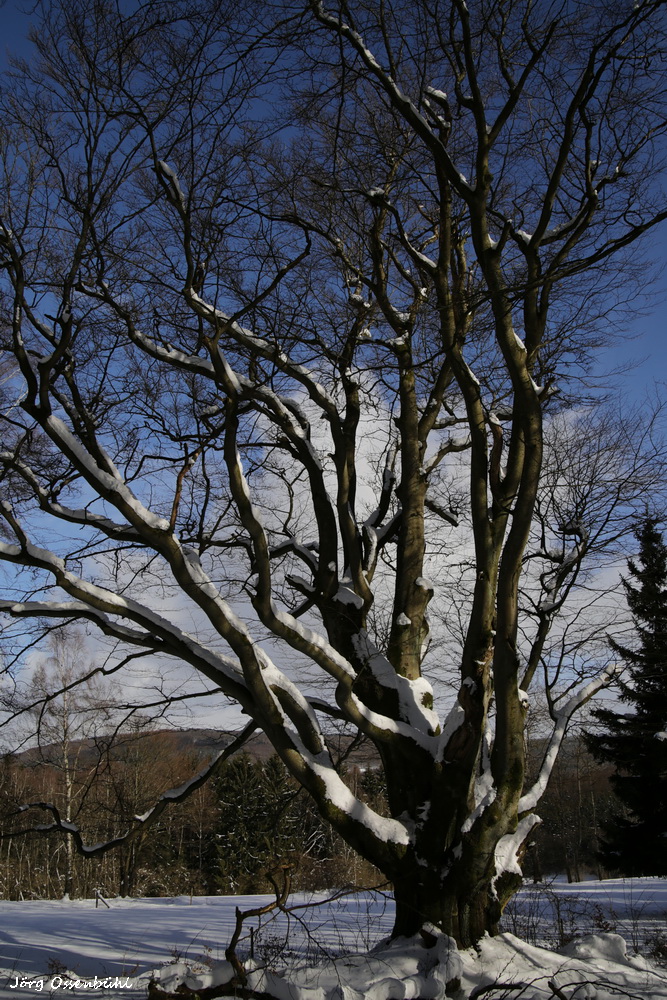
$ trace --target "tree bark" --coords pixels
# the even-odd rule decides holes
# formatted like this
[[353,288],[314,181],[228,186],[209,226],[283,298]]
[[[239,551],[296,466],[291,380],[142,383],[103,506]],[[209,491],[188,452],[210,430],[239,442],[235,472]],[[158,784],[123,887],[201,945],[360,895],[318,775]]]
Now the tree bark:
[[420,933],[425,926],[431,925],[452,937],[460,948],[471,947],[486,934],[493,936],[498,933],[500,921],[504,907],[521,882],[520,876],[506,872],[496,880],[489,878],[474,885],[464,869],[458,868],[441,883],[431,876],[395,881],[394,886],[396,914],[392,937],[411,936]]

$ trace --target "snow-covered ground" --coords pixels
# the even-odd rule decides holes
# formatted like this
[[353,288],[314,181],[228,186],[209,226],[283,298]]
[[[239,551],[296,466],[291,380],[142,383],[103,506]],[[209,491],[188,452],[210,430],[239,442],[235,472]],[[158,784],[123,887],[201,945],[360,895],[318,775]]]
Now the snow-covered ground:
[[512,900],[506,910],[503,922],[505,929],[531,943],[553,948],[561,946],[576,936],[588,933],[616,932],[624,937],[631,953],[649,955],[654,953],[667,959],[667,880],[654,878],[598,880],[572,884],[559,880],[547,884],[529,885]]
[[[445,980],[460,978],[459,1000],[475,995],[481,1000],[566,998],[570,1000],[608,1000],[630,995],[640,1000],[667,999],[667,970],[646,961],[646,954],[667,938],[667,880],[640,879],[553,885],[540,893],[527,886],[508,916],[506,926],[521,932],[529,943],[508,932],[482,942],[480,950],[455,954],[444,937],[428,952],[406,941],[365,954],[389,932],[394,917],[391,897],[367,894],[346,897],[324,906],[299,908],[290,915],[264,916],[253,936],[255,970],[250,983],[285,1000],[406,1000],[412,997],[434,998],[443,992]],[[152,972],[166,989],[173,989],[188,974],[188,985],[203,987],[225,978],[224,949],[233,931],[236,905],[245,910],[266,903],[267,897],[191,897],[109,900],[109,909],[92,901],[0,901],[0,998],[69,995],[143,998]],[[238,949],[242,957],[249,955],[250,939],[248,932]],[[543,949],[539,943],[557,944],[576,936],[557,951]],[[280,974],[288,966],[291,987]],[[493,983],[505,984],[495,989],[483,989]],[[291,902],[307,903],[305,896]],[[259,925],[256,917],[247,925]]]

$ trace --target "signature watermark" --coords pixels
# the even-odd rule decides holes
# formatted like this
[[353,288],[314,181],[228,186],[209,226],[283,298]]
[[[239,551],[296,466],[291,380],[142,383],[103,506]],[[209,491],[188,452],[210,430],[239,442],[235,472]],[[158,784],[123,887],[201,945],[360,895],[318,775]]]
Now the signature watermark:
[[133,980],[127,977],[113,977],[73,978],[69,976],[57,974],[47,977],[23,977],[15,976],[8,983],[9,989],[15,990],[28,989],[36,992],[40,992],[46,989],[51,991],[66,990],[115,990],[132,989],[134,985]]

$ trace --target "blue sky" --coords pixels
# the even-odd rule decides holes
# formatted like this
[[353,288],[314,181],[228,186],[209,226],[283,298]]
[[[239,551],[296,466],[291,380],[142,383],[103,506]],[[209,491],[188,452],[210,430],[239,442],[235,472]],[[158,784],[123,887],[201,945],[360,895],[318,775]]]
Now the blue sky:
[[23,11],[31,5],[17,3],[13,0],[4,0],[0,5],[0,57],[5,64],[6,53],[21,49],[24,44],[23,40],[30,24],[30,17]]
[[645,296],[638,294],[631,308],[636,309],[636,318],[628,317],[615,333],[612,343],[598,354],[598,374],[602,376],[611,372],[615,373],[610,380],[610,386],[617,386],[622,394],[621,403],[628,404],[654,401],[660,396],[667,400],[667,224],[663,222],[650,239],[650,254],[654,259],[658,273],[654,281],[647,285]]
[[[628,322],[625,333],[617,336],[613,344],[599,355],[599,375],[614,370],[623,373],[615,379],[627,401],[642,402],[648,395],[653,396],[662,383],[662,393],[667,398],[667,223],[651,237],[651,253],[661,274],[654,285],[650,285],[648,298],[638,297],[636,301],[638,315],[636,319]],[[0,69],[5,67],[8,53],[28,54],[29,46],[25,38],[31,19],[27,11],[33,5],[12,0],[0,0]],[[667,181],[663,178],[663,189],[667,189]]]

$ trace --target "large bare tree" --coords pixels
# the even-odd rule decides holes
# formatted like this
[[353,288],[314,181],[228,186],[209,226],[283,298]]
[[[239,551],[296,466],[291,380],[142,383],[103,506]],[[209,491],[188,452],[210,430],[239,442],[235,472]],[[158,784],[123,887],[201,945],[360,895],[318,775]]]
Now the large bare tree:
[[[469,9],[462,0],[367,3],[255,4],[241,12],[222,2],[129,5],[125,15],[101,0],[46,4],[33,62],[18,65],[2,96],[1,295],[4,351],[2,483],[5,535],[0,554],[15,576],[1,609],[18,620],[86,620],[114,640],[131,667],[132,648],[185,662],[249,715],[336,830],[394,883],[397,934],[415,932],[428,921],[467,945],[492,929],[519,880],[520,860],[537,820],[536,809],[568,720],[613,674],[613,665],[580,639],[586,559],[619,542],[629,518],[657,486],[651,432],[618,431],[597,452],[590,439],[591,394],[579,388],[591,354],[640,275],[638,241],[666,216],[657,179],[664,132],[664,8],[660,0],[602,0],[600,4],[488,0]],[[372,810],[347,789],[324,740],[333,718],[376,744],[389,791],[387,815]],[[525,726],[532,690],[547,687],[552,736],[538,783],[524,789]],[[449,594],[461,634],[429,635],[429,604],[446,620]],[[568,627],[553,626],[574,598]]]

